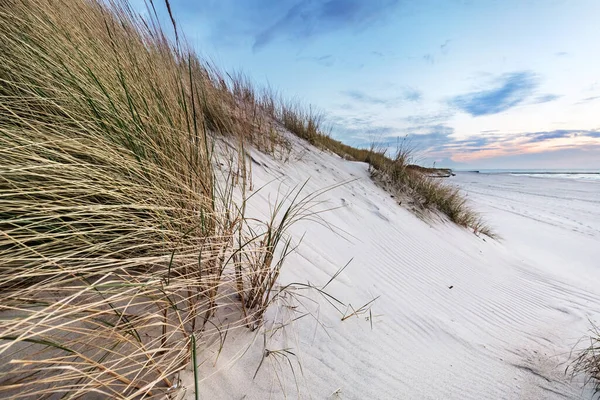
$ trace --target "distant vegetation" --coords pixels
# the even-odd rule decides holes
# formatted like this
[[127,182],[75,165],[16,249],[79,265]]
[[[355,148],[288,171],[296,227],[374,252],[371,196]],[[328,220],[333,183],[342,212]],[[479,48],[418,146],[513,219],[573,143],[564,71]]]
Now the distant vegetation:
[[[222,346],[227,330],[260,326],[264,312],[276,295],[273,291],[286,255],[294,249],[284,232],[293,223],[315,212],[310,209],[314,195],[302,197],[296,192],[274,205],[272,219],[260,222],[245,217],[245,201],[252,182],[244,150],[250,146],[284,159],[291,149],[280,126],[312,143],[346,158],[369,163],[380,180],[414,196],[420,206],[439,210],[460,225],[491,235],[458,192],[410,165],[403,150],[389,158],[383,151],[352,148],[321,133],[321,115],[283,100],[271,90],[258,91],[244,75],[228,75],[199,59],[176,35],[173,42],[162,29],[151,5],[149,18],[141,19],[125,1],[64,0],[8,1],[0,12],[0,240],[0,398],[63,396],[84,397],[93,393],[110,398],[162,398],[175,387],[174,373],[191,363],[197,365],[196,341],[217,335]],[[223,311],[223,303],[236,305],[228,327],[215,323],[214,315]]]

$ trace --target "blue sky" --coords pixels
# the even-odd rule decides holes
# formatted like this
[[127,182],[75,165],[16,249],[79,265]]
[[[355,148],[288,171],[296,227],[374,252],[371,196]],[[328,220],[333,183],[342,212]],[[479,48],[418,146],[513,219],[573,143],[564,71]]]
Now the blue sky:
[[399,0],[171,0],[172,8],[180,27],[199,54],[227,70],[243,71],[260,84],[268,84],[285,94],[316,106],[326,114],[333,136],[351,145],[362,146],[374,140],[395,144],[399,137],[409,136],[412,145],[418,148],[422,163],[469,168],[600,168],[600,23],[600,0]]

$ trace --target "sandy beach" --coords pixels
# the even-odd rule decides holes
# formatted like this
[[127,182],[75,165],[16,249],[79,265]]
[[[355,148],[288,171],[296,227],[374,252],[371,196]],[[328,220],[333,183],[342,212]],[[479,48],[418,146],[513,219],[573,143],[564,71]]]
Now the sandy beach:
[[545,175],[541,177],[520,175],[459,173],[451,182],[458,184],[468,195],[473,204],[486,215],[486,219],[503,233],[505,245],[525,259],[547,272],[559,274],[567,279],[576,281],[592,290],[598,287],[600,272],[597,265],[600,235],[600,180],[592,180],[584,178],[570,178]]
[[[421,220],[371,181],[366,164],[346,161],[295,141],[291,162],[281,163],[257,153],[252,156],[255,187],[267,186],[253,195],[252,213],[266,215],[265,205],[280,191],[307,182],[306,192],[348,182],[321,195],[331,210],[322,215],[329,226],[304,221],[293,228],[296,241],[308,232],[298,248],[288,259],[281,282],[309,282],[320,286],[352,259],[348,267],[326,288],[329,294],[350,303],[355,310],[376,297],[369,312],[345,319],[318,294],[309,295],[319,305],[309,304],[311,315],[289,324],[266,339],[256,333],[241,333],[231,338],[213,368],[216,351],[202,367],[200,388],[201,398],[254,399],[291,397],[341,399],[565,399],[588,399],[592,393],[582,388],[582,378],[572,380],[565,372],[570,352],[589,327],[589,319],[596,320],[600,314],[599,271],[596,262],[600,232],[600,183],[519,176],[460,173],[447,181],[460,187],[502,238],[495,241],[434,218]],[[286,308],[282,306],[270,309],[273,321]],[[286,357],[271,352],[280,349],[289,351]],[[190,376],[184,374],[183,381],[190,383]],[[245,352],[251,340],[255,345]]]
[[289,399],[591,400],[600,396],[600,198],[599,57],[594,58],[600,2],[573,5],[569,2],[412,2],[381,0],[203,2],[104,0],[1,1],[0,51],[0,399],[244,400]]

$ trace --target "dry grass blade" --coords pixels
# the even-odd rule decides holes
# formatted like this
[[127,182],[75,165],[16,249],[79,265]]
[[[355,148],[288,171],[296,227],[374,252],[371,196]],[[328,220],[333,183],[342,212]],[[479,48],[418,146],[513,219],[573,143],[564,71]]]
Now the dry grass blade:
[[[275,288],[283,264],[288,255],[294,251],[298,244],[293,245],[291,239],[286,233],[297,222],[304,220],[320,222],[320,214],[328,209],[316,209],[322,203],[316,199],[331,188],[301,196],[306,183],[294,188],[282,197],[276,199],[271,214],[271,219],[265,223],[255,220],[246,219],[244,223],[246,227],[246,234],[240,237],[239,253],[232,256],[237,258],[239,268],[236,268],[236,280],[238,292],[241,298],[248,316],[248,324],[255,328],[259,326],[266,310],[277,295]],[[275,258],[278,250],[278,259]]]
[[588,384],[592,386],[596,395],[600,395],[600,328],[592,323],[589,333],[583,340],[588,342],[571,363],[567,369],[571,369],[572,375],[586,375],[586,385]]

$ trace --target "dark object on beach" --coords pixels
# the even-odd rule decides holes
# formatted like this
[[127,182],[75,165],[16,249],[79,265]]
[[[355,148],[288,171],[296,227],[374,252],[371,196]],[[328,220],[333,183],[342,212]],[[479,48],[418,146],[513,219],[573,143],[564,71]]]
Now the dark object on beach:
[[447,288],[451,289],[453,288],[453,285],[452,285]]

